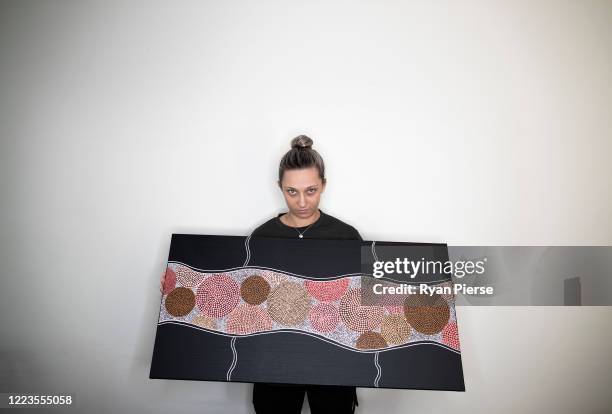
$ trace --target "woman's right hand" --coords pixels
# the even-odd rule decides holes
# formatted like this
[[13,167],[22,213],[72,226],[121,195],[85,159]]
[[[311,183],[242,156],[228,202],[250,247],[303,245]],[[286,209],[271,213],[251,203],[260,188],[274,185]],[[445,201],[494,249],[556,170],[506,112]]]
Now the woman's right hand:
[[166,276],[166,272],[164,271],[160,279],[160,291],[163,295],[165,280]]

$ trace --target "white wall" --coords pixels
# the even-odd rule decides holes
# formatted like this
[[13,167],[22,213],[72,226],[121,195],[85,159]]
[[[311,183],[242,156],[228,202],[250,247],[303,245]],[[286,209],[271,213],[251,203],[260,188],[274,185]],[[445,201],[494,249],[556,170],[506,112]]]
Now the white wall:
[[[445,242],[455,245],[612,245],[612,4],[608,1],[418,1],[206,1],[86,1],[2,1],[0,5],[0,205],[1,209],[0,392],[66,392],[90,412],[251,413],[251,385],[147,379],[160,300],[157,281],[165,265],[171,232],[243,235],[284,208],[281,195],[274,185],[278,162],[294,135],[309,134],[327,162],[329,184],[320,208],[357,227],[366,239]],[[411,412],[612,413],[611,308],[462,307],[458,309],[467,393],[359,389],[361,412],[390,414]]]

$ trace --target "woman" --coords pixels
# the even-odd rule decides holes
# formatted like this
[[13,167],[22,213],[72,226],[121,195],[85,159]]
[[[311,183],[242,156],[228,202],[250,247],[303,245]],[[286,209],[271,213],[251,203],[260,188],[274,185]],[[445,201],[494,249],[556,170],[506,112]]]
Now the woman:
[[[278,185],[283,193],[288,209],[287,213],[282,213],[264,223],[253,231],[252,236],[257,237],[332,239],[346,239],[363,240],[355,228],[323,212],[318,208],[321,196],[325,189],[326,182],[324,162],[319,153],[312,148],[313,140],[304,135],[300,135],[291,141],[291,149],[280,160]],[[302,385],[255,383],[253,390],[253,403],[257,414],[279,413],[288,414],[301,412],[305,392],[308,396],[309,404],[313,414],[330,413],[340,414],[353,413],[357,401],[356,388],[351,386]]]
[[[306,136],[300,135],[292,140],[290,149],[280,161],[278,182],[289,211],[271,219],[254,230],[252,236],[285,238],[352,239],[363,240],[357,230],[336,218],[326,214],[318,208],[321,196],[324,191],[326,183],[324,162],[319,153],[312,148],[313,140]],[[297,385],[254,383],[253,402],[257,414],[278,413],[300,413],[306,391],[312,414],[327,413],[353,413],[357,403],[356,388],[347,386]]]

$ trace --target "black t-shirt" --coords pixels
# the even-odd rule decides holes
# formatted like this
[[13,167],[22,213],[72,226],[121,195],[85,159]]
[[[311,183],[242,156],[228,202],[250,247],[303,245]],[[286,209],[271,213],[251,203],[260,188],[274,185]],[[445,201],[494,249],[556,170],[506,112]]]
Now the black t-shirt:
[[[310,226],[296,227],[298,228],[291,227],[281,222],[280,217],[285,213],[281,213],[261,225],[254,230],[251,236],[256,237],[298,238],[300,233],[303,233],[303,238],[314,239],[336,239],[363,240],[360,234],[355,228],[340,220],[330,215],[325,214],[321,209],[319,219]],[[271,392],[270,397],[275,397],[275,389],[287,387],[299,387],[299,385],[291,384],[268,384],[256,383],[254,393],[257,392],[261,395],[267,395]],[[338,396],[345,395],[347,391],[341,391],[341,389],[348,390],[353,394],[354,401],[358,406],[356,391],[356,387],[350,386],[316,386],[320,389],[327,388],[332,393],[337,390]],[[271,389],[267,387],[274,387]]]
[[283,223],[279,218],[285,213],[280,213],[275,217],[262,224],[253,231],[252,236],[253,237],[298,238],[301,232],[304,238],[313,239],[340,239],[363,240],[360,234],[355,228],[340,220],[332,216],[324,213],[321,209],[319,219],[309,226],[297,227],[291,227]]

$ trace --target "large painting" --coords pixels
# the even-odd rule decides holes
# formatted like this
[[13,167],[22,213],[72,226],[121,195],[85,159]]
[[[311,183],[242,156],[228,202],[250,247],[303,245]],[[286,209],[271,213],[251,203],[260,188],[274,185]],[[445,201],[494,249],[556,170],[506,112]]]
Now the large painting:
[[340,240],[286,239],[203,235],[174,234],[172,238],[149,378],[219,381],[341,385],[369,387],[465,391],[453,293],[375,295],[373,291],[407,282],[438,287],[451,286],[451,276],[440,274],[421,276],[410,279],[397,274],[374,277],[372,269],[375,262],[414,256],[448,260],[447,245]]

